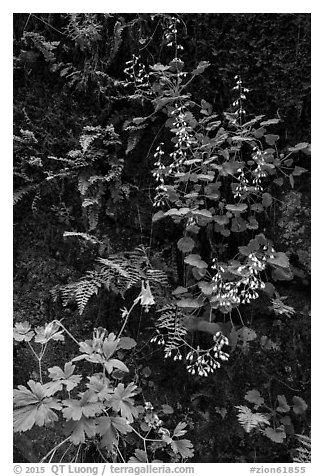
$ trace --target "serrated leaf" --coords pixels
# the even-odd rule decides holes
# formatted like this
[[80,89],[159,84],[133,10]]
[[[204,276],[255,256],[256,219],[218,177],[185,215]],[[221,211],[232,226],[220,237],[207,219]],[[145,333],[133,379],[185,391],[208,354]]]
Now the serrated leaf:
[[278,395],[277,397],[279,405],[278,406],[275,410],[281,413],[286,413],[290,411],[290,407],[287,403],[285,395]]
[[137,409],[134,406],[134,400],[130,397],[133,397],[137,392],[137,386],[132,382],[125,388],[124,384],[120,383],[118,385],[115,389],[110,402],[109,403],[115,412],[120,412],[121,416],[130,422],[131,424],[134,420],[133,416],[137,417],[138,415]]
[[71,362],[65,364],[64,370],[57,366],[48,369],[49,375],[50,378],[59,385],[65,385],[68,392],[69,392],[79,384],[81,380],[82,376],[80,375],[73,375],[75,367]]
[[213,217],[213,215],[208,210],[204,209],[200,210],[192,210],[192,214],[194,215],[198,215],[200,217],[208,218],[212,219]]
[[279,123],[280,121],[279,119],[273,118],[275,119],[271,119],[264,121],[263,121],[259,124],[262,126],[266,126]]
[[296,396],[293,396],[293,410],[296,415],[300,415],[304,414],[308,407],[308,406],[304,400],[300,397]]
[[191,238],[187,236],[178,240],[177,245],[178,249],[184,253],[191,252],[195,245],[195,241]]
[[194,456],[194,452],[193,445],[190,440],[185,439],[183,440],[172,440],[171,445],[172,448],[175,453],[180,453],[183,458],[190,458]]
[[297,152],[308,148],[309,147],[309,143],[300,143],[295,146],[290,148],[288,148],[289,153],[290,152]]
[[276,443],[283,443],[284,439],[286,438],[286,434],[284,430],[280,428],[275,429],[271,428],[266,428],[264,432],[265,435],[271,440]]
[[79,445],[81,443],[85,443],[85,438],[86,436],[90,438],[95,437],[96,431],[95,420],[87,418],[83,415],[79,421],[70,420],[64,425],[65,433],[70,434],[69,438],[71,442],[75,445]]
[[261,396],[259,391],[255,389],[248,391],[245,396],[245,400],[249,401],[249,402],[254,404],[256,408],[264,404],[264,398],[262,397]]
[[126,434],[132,431],[132,427],[129,425],[125,419],[120,417],[101,416],[96,419],[97,426],[96,430],[102,438],[101,437],[100,445],[107,448],[108,451],[113,452],[114,448],[118,443],[118,433]]
[[65,408],[63,408],[62,413],[66,420],[72,420],[76,421],[80,420],[82,416],[85,416],[86,418],[93,417],[99,413],[101,413],[104,407],[101,402],[94,402],[93,399],[94,393],[89,390],[81,394],[81,399],[67,399],[62,401],[62,403]]

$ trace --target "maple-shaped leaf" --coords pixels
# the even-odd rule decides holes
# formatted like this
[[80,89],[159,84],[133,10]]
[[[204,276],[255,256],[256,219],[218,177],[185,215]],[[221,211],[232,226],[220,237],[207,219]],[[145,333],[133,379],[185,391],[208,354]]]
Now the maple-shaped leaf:
[[89,383],[86,384],[89,389],[97,395],[98,400],[103,401],[110,398],[110,397],[113,392],[113,388],[110,383],[109,379],[106,378],[99,374],[96,374],[87,378],[89,378]]
[[129,457],[131,458],[127,461],[130,463],[147,463],[148,461],[147,453],[143,450],[137,449],[135,451],[135,456]]
[[175,453],[180,453],[183,458],[190,458],[194,456],[194,452],[193,445],[190,440],[185,439],[183,440],[172,440],[171,445],[172,448]]
[[132,428],[127,422],[124,418],[119,417],[101,416],[96,419],[97,427],[97,433],[102,436],[101,441],[101,445],[107,448],[111,452],[118,443],[118,432],[124,434],[132,431]]
[[84,416],[82,416],[78,421],[70,420],[65,424],[64,428],[66,434],[70,434],[69,440],[75,445],[85,442],[85,436],[88,436],[90,438],[95,436],[96,432],[96,428],[95,421]]
[[26,321],[22,322],[17,322],[13,330],[13,336],[14,340],[19,341],[23,341],[28,342],[32,339],[34,335],[34,331],[31,330],[31,328],[30,324]]
[[178,437],[182,436],[187,433],[187,432],[188,431],[183,429],[187,426],[187,423],[183,422],[180,422],[176,427],[174,430],[173,435],[173,437]]
[[43,426],[54,421],[58,420],[57,414],[52,409],[60,410],[62,406],[57,399],[48,396],[47,391],[42,384],[29,380],[28,385],[31,390],[27,389],[25,386],[19,385],[18,390],[14,388],[14,406],[17,407],[14,411],[14,431],[26,431],[33,427],[33,425]]
[[249,402],[254,404],[256,409],[260,406],[264,404],[264,398],[262,397],[261,396],[259,391],[255,389],[248,391],[245,396],[245,400],[249,401]]
[[109,403],[116,412],[120,412],[121,416],[127,419],[131,423],[134,421],[133,416],[138,417],[138,412],[134,405],[134,400],[130,397],[133,397],[137,392],[137,387],[132,381],[125,389],[124,384],[120,383],[118,385],[115,389],[110,402]]
[[64,370],[57,366],[48,369],[49,373],[49,377],[55,382],[62,385],[65,385],[68,392],[74,388],[80,383],[82,376],[80,375],[73,375],[75,367],[71,362],[65,363]]
[[48,323],[43,326],[37,327],[35,329],[36,333],[35,342],[42,343],[40,344],[45,344],[51,340],[59,341],[64,341],[63,330],[60,330],[60,326],[55,321],[51,321],[53,322]]
[[80,400],[73,399],[69,399],[61,401],[65,407],[62,411],[63,415],[66,420],[72,420],[76,421],[81,419],[82,415],[88,418],[93,417],[99,413],[101,413],[104,407],[102,403],[97,401],[97,397],[89,390],[80,394]]

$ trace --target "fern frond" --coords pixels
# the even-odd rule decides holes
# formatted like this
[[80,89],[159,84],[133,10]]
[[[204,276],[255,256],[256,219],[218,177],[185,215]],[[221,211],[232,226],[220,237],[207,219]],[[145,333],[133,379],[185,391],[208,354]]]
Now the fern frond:
[[30,185],[14,192],[13,197],[13,205],[15,205],[21,201],[26,195],[33,191],[37,188],[37,185]]
[[85,240],[90,242],[92,244],[99,244],[102,242],[95,237],[95,236],[80,232],[70,232],[66,231],[63,233],[63,237],[76,237],[81,238]]
[[237,417],[239,422],[245,431],[249,433],[254,429],[270,424],[269,420],[267,416],[261,413],[253,413],[249,407],[240,405],[235,407],[239,410]]
[[75,290],[75,297],[78,305],[79,313],[82,314],[89,300],[94,294],[98,294],[98,291],[102,284],[101,276],[97,273],[93,272],[88,274],[88,276],[83,280],[78,282],[78,284]]

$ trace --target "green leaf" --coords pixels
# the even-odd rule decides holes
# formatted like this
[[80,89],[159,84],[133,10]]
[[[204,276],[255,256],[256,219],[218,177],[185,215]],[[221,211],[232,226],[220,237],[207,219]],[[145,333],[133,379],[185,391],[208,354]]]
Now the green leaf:
[[173,407],[167,404],[163,404],[162,406],[161,404],[161,408],[164,414],[173,414],[174,412],[174,411]]
[[278,395],[277,397],[279,405],[278,406],[275,410],[281,413],[286,413],[290,411],[290,407],[287,403],[285,395]]
[[276,141],[281,137],[278,135],[268,134],[264,136],[265,138],[266,143],[271,146],[275,145]]
[[204,295],[209,296],[213,294],[215,286],[215,283],[211,283],[204,281],[200,281],[198,284],[199,287]]
[[299,176],[303,174],[304,173],[308,172],[308,170],[302,167],[296,166],[295,166],[293,171],[292,174],[294,176]]
[[17,322],[13,330],[13,336],[14,340],[19,341],[23,341],[28,342],[32,339],[35,334],[31,329],[31,324],[26,321],[22,322]]
[[185,257],[184,261],[185,263],[190,265],[201,269],[203,268],[207,268],[208,266],[208,264],[204,261],[201,259],[200,255],[196,254],[191,254],[186,257]]
[[75,367],[71,362],[67,362],[64,367],[64,372],[60,367],[56,366],[48,369],[49,376],[53,381],[59,383],[62,389],[62,385],[66,385],[66,390],[69,392],[79,384],[81,380],[82,376],[80,375],[73,375]]
[[74,399],[67,399],[62,401],[63,406],[66,407],[62,411],[63,416],[67,420],[71,420],[77,421],[81,419],[82,415],[86,417],[86,418],[93,417],[99,413],[101,413],[104,407],[101,402],[94,402],[93,399],[94,393],[89,390],[79,395],[82,397],[78,400]]
[[152,222],[154,223],[158,221],[163,218],[164,218],[165,214],[164,212],[160,210],[161,211],[156,212],[152,217]]
[[130,426],[125,418],[119,417],[101,416],[96,419],[97,426],[96,430],[102,437],[100,443],[101,446],[106,447],[108,451],[113,452],[114,448],[118,443],[118,433],[125,434],[132,431],[132,427]]
[[133,416],[137,417],[138,415],[137,409],[134,406],[134,401],[131,397],[137,394],[137,386],[132,382],[125,388],[124,384],[120,383],[118,385],[115,389],[110,402],[109,403],[115,412],[120,412],[121,416],[130,422],[131,424],[134,420]]
[[127,350],[134,348],[137,344],[135,340],[129,337],[121,337],[118,343],[117,349],[121,349],[120,348]]
[[58,420],[58,415],[51,409],[60,410],[62,406],[57,399],[51,397],[47,397],[48,389],[39,383],[35,383],[32,379],[27,383],[31,390],[22,385],[18,386],[18,390],[14,389],[13,393],[14,397],[14,406],[19,407],[14,410],[14,432],[26,431],[33,427],[35,423],[38,426],[43,426]]
[[300,397],[296,396],[293,396],[293,410],[296,415],[300,415],[304,414],[308,407],[308,406],[304,400]]
[[183,458],[190,458],[194,456],[194,452],[193,445],[190,440],[185,439],[183,440],[172,440],[171,445],[171,447],[175,453],[180,453]]
[[135,450],[135,456],[129,457],[131,458],[127,461],[130,463],[137,463],[135,464],[142,463],[146,463],[148,462],[148,458],[146,453],[144,450],[136,449]]
[[85,443],[85,437],[91,438],[95,436],[96,432],[95,420],[84,417],[83,415],[79,421],[70,420],[64,425],[65,433],[70,435],[69,439],[74,445],[78,445],[81,443]]
[[283,252],[275,252],[273,258],[268,258],[267,262],[271,265],[274,266],[278,266],[282,268],[289,268],[289,259],[285,253]]
[[183,286],[178,286],[172,293],[172,295],[176,295],[175,296],[180,294],[184,294],[184,293],[188,292],[188,288],[182,287]]
[[204,209],[200,210],[192,210],[192,214],[194,215],[198,215],[205,218],[213,218],[213,215],[208,210]]
[[244,212],[247,208],[247,204],[242,203],[240,204],[230,204],[226,205],[226,209],[229,211],[236,213],[240,213]]
[[187,426],[187,423],[185,422],[181,422],[180,421],[174,430],[173,435],[173,437],[180,437],[187,433],[187,432],[188,431],[183,429]]
[[296,152],[306,149],[309,147],[309,143],[300,143],[295,146],[290,148],[288,148],[289,153],[290,152],[294,152],[292,153]]
[[279,119],[273,118],[275,119],[271,119],[264,121],[263,121],[259,124],[262,126],[266,126],[274,124],[278,124],[280,121]]
[[264,398],[262,397],[261,396],[259,391],[255,389],[248,391],[245,396],[245,400],[249,401],[249,402],[254,404],[256,409],[260,406],[264,404]]
[[283,443],[284,439],[286,438],[286,434],[284,430],[280,427],[276,429],[271,428],[267,428],[265,429],[264,434],[271,440],[276,443]]
[[195,245],[195,241],[191,238],[187,236],[178,240],[177,245],[178,249],[184,253],[191,252]]
[[210,63],[207,61],[201,61],[196,68],[192,71],[192,75],[197,75],[202,74],[205,70],[206,68],[210,66]]
[[113,369],[119,369],[120,371],[128,373],[129,371],[129,370],[125,364],[121,361],[117,359],[113,358],[114,359],[109,359],[108,361],[104,363],[104,365],[108,373],[108,374],[112,373]]
[[198,308],[202,306],[203,304],[198,301],[198,300],[190,298],[185,298],[187,299],[182,299],[176,302],[177,306],[183,308]]
[[263,193],[262,198],[262,205],[266,208],[272,205],[273,199],[271,194],[266,192],[267,193]]

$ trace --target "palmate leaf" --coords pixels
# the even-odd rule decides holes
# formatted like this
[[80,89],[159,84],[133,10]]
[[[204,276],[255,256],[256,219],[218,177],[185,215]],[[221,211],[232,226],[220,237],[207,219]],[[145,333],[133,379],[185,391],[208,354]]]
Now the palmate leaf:
[[107,447],[108,451],[113,451],[114,447],[118,442],[118,433],[125,434],[132,431],[132,427],[130,426],[125,418],[119,417],[101,416],[96,419],[97,429],[96,431],[102,436],[101,441],[101,446]]
[[175,453],[180,453],[183,458],[190,458],[194,456],[194,452],[193,445],[190,440],[185,439],[183,440],[172,440],[171,445],[171,447]]
[[78,421],[70,420],[64,425],[65,431],[66,435],[67,434],[71,433],[69,438],[71,442],[75,445],[85,442],[85,436],[88,436],[89,438],[94,437],[96,432],[95,420],[87,418],[83,415]]
[[131,424],[134,420],[133,416],[138,417],[138,412],[134,405],[134,401],[131,397],[136,394],[137,388],[135,384],[132,381],[125,389],[124,384],[120,383],[118,385],[115,389],[114,393],[110,402],[109,403],[115,412],[120,412],[121,416],[126,418]]
[[65,384],[67,391],[71,391],[74,388],[80,383],[82,376],[80,375],[73,375],[75,367],[71,362],[65,363],[64,370],[57,366],[48,369],[49,373],[49,377],[60,386],[60,391]]
[[90,390],[94,393],[99,401],[103,401],[108,399],[110,398],[112,393],[113,393],[113,388],[110,384],[108,379],[104,379],[99,375],[91,375],[93,376],[87,378],[89,378],[89,383],[86,384],[89,389]]
[[275,429],[271,428],[266,428],[264,432],[265,436],[266,436],[274,442],[277,443],[283,443],[284,439],[286,438],[286,434],[283,427],[279,427]]
[[41,384],[31,380],[27,383],[31,390],[27,389],[25,386],[19,385],[18,390],[14,388],[14,405],[16,408],[14,411],[14,431],[16,432],[27,431],[35,425],[42,426],[58,420],[58,415],[51,409],[60,410],[62,406],[57,399],[48,396],[48,389]]
[[96,401],[98,397],[91,391],[89,390],[79,395],[82,397],[78,400],[74,399],[63,400],[62,402],[65,408],[62,411],[63,415],[66,420],[71,420],[78,421],[84,416],[88,418],[93,417],[99,413],[101,413],[104,407],[102,403]]
[[256,409],[264,403],[264,398],[262,397],[261,396],[259,391],[255,389],[248,391],[245,396],[245,400],[249,401],[249,402],[254,404]]

